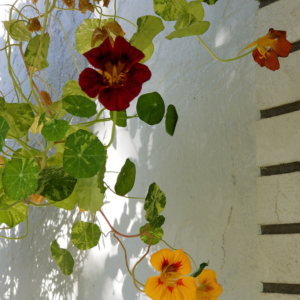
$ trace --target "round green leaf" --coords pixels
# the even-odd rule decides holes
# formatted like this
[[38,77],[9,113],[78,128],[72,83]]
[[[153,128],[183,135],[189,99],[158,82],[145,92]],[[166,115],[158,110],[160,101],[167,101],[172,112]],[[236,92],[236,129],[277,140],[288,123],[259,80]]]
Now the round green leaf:
[[117,181],[115,185],[115,191],[118,195],[123,196],[127,194],[133,188],[135,180],[136,173],[136,169],[135,164],[128,159],[127,159],[120,172],[117,178]]
[[146,123],[150,125],[154,125],[160,123],[164,116],[165,110],[165,105],[163,100],[159,93],[155,92],[145,94],[139,97],[137,104],[137,112],[140,119]]
[[65,249],[60,248],[60,247],[56,240],[54,240],[51,245],[51,253],[54,259],[54,260],[61,270],[64,275],[68,275],[72,274],[74,265],[74,260],[70,252]]
[[21,200],[26,198],[34,193],[37,187],[38,182],[39,168],[37,164],[34,160],[30,159],[13,159],[7,163],[3,171],[2,178],[2,182],[4,191],[6,195],[10,198],[14,200]]
[[19,20],[13,19],[9,21],[3,21],[5,28],[11,37],[15,40],[20,42],[21,41],[25,41],[29,42],[31,39],[31,34],[28,30],[23,20]]
[[69,126],[68,122],[64,120],[58,120],[52,119],[48,121],[44,124],[44,125],[41,132],[45,139],[49,141],[58,141],[63,139],[68,130]]
[[2,151],[2,149],[5,143],[5,139],[8,132],[10,128],[8,124],[2,116],[0,116],[0,151]]
[[165,128],[167,133],[172,136],[174,135],[175,130],[178,119],[178,115],[176,109],[174,105],[169,105],[167,109],[167,111],[165,123]]
[[29,66],[34,66],[35,63],[37,59],[38,59],[37,64],[37,69],[42,70],[48,67],[49,65],[48,61],[47,60],[48,50],[50,41],[50,37],[44,34],[42,46],[40,53],[38,58],[38,56],[38,52],[40,45],[40,40],[41,36],[39,35],[35,35],[29,42],[27,46],[25,51],[24,56],[25,63]]
[[87,98],[79,95],[72,95],[66,97],[62,99],[63,107],[67,112],[75,116],[89,118],[93,116],[97,113],[96,106],[95,102],[94,102]]
[[[146,232],[147,232],[152,235],[153,239],[152,240],[152,244],[150,245],[154,245],[158,243],[163,236],[163,232],[164,233],[162,228],[160,227],[154,228],[150,225]],[[140,236],[141,240],[148,245],[150,244],[151,238],[151,237],[147,235],[144,235]],[[142,233],[148,224],[148,223],[146,224],[140,228],[140,233]]]
[[143,64],[144,63],[150,59],[154,51],[154,44],[152,43],[150,43],[148,47],[141,51],[143,52],[145,56],[139,63]]
[[181,9],[176,8],[173,2],[176,2],[173,0],[174,1],[157,0],[153,0],[154,9],[155,13],[161,17],[166,21],[173,21],[177,19],[177,16],[180,10]]
[[77,179],[71,176],[64,171],[63,168],[51,167],[50,168],[46,168],[41,171],[39,175],[38,183],[38,187],[35,193],[43,196],[47,199],[55,201],[60,201],[65,199],[69,197],[72,193],[77,182]]
[[105,150],[103,145],[96,136],[89,132],[80,129],[74,133],[68,136],[65,143],[65,149],[63,155],[63,164],[64,170],[72,176],[78,178],[88,178],[93,176],[97,174],[105,158]]
[[164,192],[161,191],[159,186],[156,183],[152,183],[149,187],[147,195],[145,200],[144,209],[146,213],[145,217],[147,221],[151,222],[163,211],[166,204],[166,198]]
[[100,229],[98,225],[81,221],[79,221],[73,225],[72,230],[72,236],[71,234],[72,243],[80,250],[86,250],[90,249],[94,247],[98,244],[100,237],[101,233]]

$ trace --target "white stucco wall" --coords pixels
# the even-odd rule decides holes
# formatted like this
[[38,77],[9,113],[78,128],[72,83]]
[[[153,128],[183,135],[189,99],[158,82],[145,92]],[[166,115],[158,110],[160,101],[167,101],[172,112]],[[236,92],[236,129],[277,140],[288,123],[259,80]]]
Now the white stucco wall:
[[[209,260],[211,268],[217,272],[219,281],[224,290],[219,300],[256,300],[262,287],[257,278],[257,234],[259,229],[256,224],[255,207],[255,180],[258,175],[258,170],[255,165],[255,121],[258,117],[255,101],[255,64],[250,56],[235,62],[225,63],[216,62],[194,37],[168,41],[163,37],[171,31],[174,23],[165,23],[166,30],[154,39],[156,52],[147,63],[152,73],[152,79],[144,85],[142,93],[156,91],[162,95],[167,104],[175,104],[180,117],[174,137],[167,135],[162,124],[152,127],[137,120],[130,120],[128,128],[118,128],[115,141],[110,149],[107,170],[118,171],[128,157],[137,165],[136,184],[130,195],[144,197],[150,184],[155,181],[166,194],[167,200],[165,211],[164,239],[174,247],[184,249],[199,263]],[[62,247],[67,247],[74,218],[79,216],[51,208],[31,208],[29,219],[30,232],[27,239],[20,241],[0,240],[0,299],[72,299],[127,300],[148,298],[136,291],[126,269],[122,249],[113,237],[101,238],[99,245],[90,251],[79,252],[73,246],[70,250],[75,260],[74,272],[70,277],[63,276],[51,257],[50,244],[57,237]],[[202,37],[217,55],[222,58],[235,57],[239,51],[254,40],[255,14],[259,2],[251,0],[219,0],[217,4],[210,7],[204,3],[206,14],[205,19],[211,22],[211,27]],[[142,201],[117,198],[107,191],[106,203],[103,209],[116,229],[124,233],[136,233],[145,222]],[[56,25],[49,55],[50,67],[44,71],[47,78],[60,94],[64,84],[69,80],[78,78],[78,73],[73,65],[61,31]],[[154,14],[151,0],[127,1],[120,0],[117,13],[135,22],[140,15]],[[88,14],[61,12],[56,14],[61,19],[74,44],[74,30]],[[146,248],[139,239],[125,241],[131,268]],[[12,88],[7,72],[4,53],[0,51],[0,89],[4,95]],[[137,267],[136,273],[142,282],[154,273],[147,260]],[[106,131],[106,142],[109,137],[111,124],[94,127],[102,141]],[[15,70],[22,81],[26,76],[24,67],[18,59],[12,59]],[[132,25],[119,21],[129,38],[134,31]],[[74,50],[81,71],[87,65],[85,59]],[[99,223],[104,233],[109,230],[102,217],[98,215]],[[107,181],[113,186],[117,176],[109,174]],[[136,101],[132,101],[128,114],[134,113]],[[0,49],[4,44],[3,31],[0,31]],[[159,244],[151,249],[151,253],[166,246]],[[24,233],[24,224],[12,231]],[[4,8],[0,7],[2,21],[6,15]],[[13,92],[6,97],[7,101],[13,99]],[[112,7],[107,10],[112,13]]]

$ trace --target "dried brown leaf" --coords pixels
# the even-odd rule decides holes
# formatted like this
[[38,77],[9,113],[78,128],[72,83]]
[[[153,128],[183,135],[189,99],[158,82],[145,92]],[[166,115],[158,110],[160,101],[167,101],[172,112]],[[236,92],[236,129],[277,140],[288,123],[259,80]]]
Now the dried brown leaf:
[[39,18],[34,18],[30,20],[28,26],[27,26],[29,31],[31,32],[35,31],[39,31],[43,28],[42,27],[38,19]]
[[46,106],[44,105],[48,105],[52,104],[52,101],[50,96],[49,93],[48,93],[45,91],[41,91],[40,93],[40,97],[43,105]]
[[39,0],[37,0],[31,0],[31,1],[35,6],[38,1]]
[[91,10],[89,11],[94,12],[94,8],[90,2],[88,1],[90,0],[79,0],[79,5],[78,7],[80,11],[81,9],[81,12],[85,14],[87,10]]
[[[118,35],[123,36],[125,35],[125,33],[122,29],[122,28],[116,20],[115,25],[114,22],[110,22],[105,25],[114,35]],[[116,27],[116,31],[115,29]]]
[[41,204],[43,202],[44,198],[43,196],[36,194],[34,194],[30,197],[31,199],[34,203]]
[[103,0],[104,3],[103,4],[104,7],[108,7],[108,6],[110,2],[110,0]]
[[71,9],[74,9],[75,7],[75,0],[62,0],[67,7]]
[[109,38],[109,34],[105,26],[103,26],[102,29],[98,28],[95,29],[93,33],[91,43],[91,47],[94,47],[97,41],[104,41],[108,36]]

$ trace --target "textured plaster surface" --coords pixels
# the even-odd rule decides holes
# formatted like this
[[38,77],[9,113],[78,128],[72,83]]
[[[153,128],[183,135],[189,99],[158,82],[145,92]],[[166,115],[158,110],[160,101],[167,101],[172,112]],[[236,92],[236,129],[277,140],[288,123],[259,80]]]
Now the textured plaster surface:
[[299,137],[300,133],[299,127],[300,121],[300,111],[293,112],[283,115],[257,121],[257,136],[256,140],[257,144],[257,166],[261,167],[289,163],[299,161],[300,157],[299,151],[300,143]]
[[299,22],[300,14],[300,8],[298,0],[281,0],[273,3],[261,9],[256,12],[256,26],[255,33],[258,38],[267,34],[270,28],[274,28],[276,30],[282,30],[287,31],[287,40],[294,43],[300,40],[300,26]]
[[299,70],[298,63],[300,59],[300,51],[295,51],[297,52],[292,53],[286,58],[279,58],[281,65],[280,69],[272,74],[272,76],[270,76],[269,70],[265,68],[261,68],[258,64],[256,67],[256,86],[257,106],[259,110],[263,110],[294,102],[300,100],[300,93],[299,89],[300,81],[300,74]]
[[262,282],[273,283],[277,283],[300,284],[300,263],[299,258],[300,254],[299,250],[300,234],[284,234],[282,235],[260,235],[259,238],[259,261],[258,259],[259,278]]
[[[118,171],[128,157],[137,165],[136,185],[129,195],[134,196],[144,196],[150,184],[155,181],[166,194],[167,200],[165,211],[164,239],[174,247],[182,248],[194,258],[197,264],[210,260],[210,267],[217,272],[219,281],[224,290],[220,300],[249,300],[258,299],[261,288],[257,275],[257,229],[255,211],[255,181],[258,174],[255,157],[255,121],[259,118],[255,102],[255,65],[251,56],[231,63],[216,62],[194,37],[169,41],[164,38],[172,29],[174,22],[165,22],[166,30],[154,39],[156,52],[147,64],[152,72],[152,79],[144,85],[142,93],[156,91],[160,93],[167,104],[175,104],[179,114],[179,120],[174,137],[167,136],[162,123],[153,127],[135,119],[130,121],[127,128],[118,128],[113,146],[110,150],[107,171]],[[0,281],[1,299],[52,299],[72,299],[127,300],[148,298],[136,291],[126,269],[122,249],[113,237],[101,238],[99,245],[90,251],[79,252],[73,246],[70,250],[75,260],[74,274],[68,277],[63,276],[51,257],[50,244],[56,237],[62,247],[67,247],[70,240],[71,223],[80,217],[75,213],[65,212],[55,208],[32,208],[29,217],[30,232],[28,238],[22,241],[1,240]],[[259,3],[252,0],[224,0],[211,7],[205,4],[206,19],[213,24],[203,38],[216,54],[222,58],[232,58],[243,48],[255,40],[254,29],[255,12]],[[58,92],[59,98],[65,83],[71,79],[77,80],[78,76],[59,26],[53,21],[53,40],[49,53],[50,67],[45,70],[46,77]],[[103,208],[114,227],[124,233],[136,233],[145,222],[142,202],[117,198],[107,191],[106,203]],[[151,1],[128,1],[120,0],[116,12],[134,22],[141,15],[154,14]],[[75,12],[58,12],[57,16],[62,20],[74,47],[74,30],[86,16]],[[124,241],[131,269],[146,248],[139,239]],[[3,53],[1,52],[0,88],[5,96],[12,88],[7,73]],[[143,282],[155,273],[147,260],[137,267],[136,275]],[[110,136],[111,124],[93,127],[103,142],[107,143]],[[12,62],[21,81],[27,76],[22,62],[13,55]],[[129,38],[134,31],[132,25],[119,21]],[[87,66],[85,59],[74,51],[80,70]],[[110,230],[99,214],[97,222],[105,233]],[[112,172],[105,180],[113,187],[116,177]],[[135,114],[136,101],[133,101],[127,115]],[[25,233],[22,225],[11,231],[17,234]],[[166,246],[162,243],[152,248],[151,253]],[[13,92],[6,96],[7,101],[15,100]],[[4,45],[3,31],[1,31],[0,48]],[[106,12],[111,13],[110,7]],[[43,1],[39,1],[40,8]]]
[[295,173],[276,175],[257,178],[257,222],[262,225],[267,224],[278,224],[299,223],[300,219],[300,204],[299,200],[300,196],[300,172],[295,172]]

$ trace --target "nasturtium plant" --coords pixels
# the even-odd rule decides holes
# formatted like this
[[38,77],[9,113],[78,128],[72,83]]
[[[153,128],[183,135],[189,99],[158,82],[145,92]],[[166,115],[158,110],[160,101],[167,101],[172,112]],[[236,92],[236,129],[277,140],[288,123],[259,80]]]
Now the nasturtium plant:
[[[0,91],[0,227],[5,231],[18,226],[27,232],[19,236],[20,229],[6,235],[11,240],[25,238],[36,224],[28,222],[33,206],[37,208],[51,206],[53,211],[60,209],[67,210],[74,220],[73,224],[66,223],[69,243],[66,249],[61,248],[56,239],[49,245],[53,259],[64,275],[71,275],[74,267],[74,260],[69,250],[72,246],[84,251],[99,245],[102,222],[106,222],[109,228],[106,236],[111,235],[120,245],[125,254],[126,266],[136,288],[154,300],[162,300],[157,296],[164,293],[169,300],[177,300],[176,295],[185,295],[186,300],[195,300],[196,288],[195,277],[201,287],[205,274],[209,273],[214,287],[217,291],[203,295],[216,297],[223,291],[216,281],[216,274],[211,270],[203,270],[209,263],[202,263],[196,271],[184,275],[177,271],[175,258],[180,257],[185,269],[190,270],[190,256],[182,250],[171,248],[163,238],[164,211],[167,197],[156,183],[151,184],[146,195],[130,196],[136,177],[137,168],[131,160],[127,158],[119,173],[111,162],[119,161],[111,147],[126,148],[121,138],[115,142],[116,131],[118,135],[127,134],[135,125],[141,134],[140,127],[146,127],[138,119],[151,126],[160,123],[165,117],[165,130],[170,136],[174,135],[178,120],[178,114],[174,104],[169,104],[166,110],[163,98],[158,92],[150,90],[147,81],[158,84],[155,71],[145,64],[158,51],[165,51],[167,40],[186,37],[182,41],[184,48],[194,39],[204,46],[216,60],[223,62],[236,60],[252,53],[254,59],[261,67],[265,66],[274,71],[280,68],[278,56],[287,57],[294,46],[286,38],[286,31],[270,29],[266,36],[259,38],[241,51],[252,48],[249,52],[230,59],[219,59],[199,37],[209,29],[210,21],[204,19],[206,6],[215,4],[218,0],[153,0],[153,8],[142,16],[137,16],[137,25],[117,13],[117,1],[81,0],[44,1],[43,5],[34,0],[22,2],[17,0],[8,6],[9,12],[3,24],[6,32],[5,45],[0,51],[5,51],[7,59],[7,69],[12,83],[7,92]],[[118,198],[144,205],[146,221],[137,234],[129,235],[124,228],[116,230],[113,225],[113,216],[107,217],[104,204],[110,203],[112,193]],[[145,284],[137,279],[136,267],[150,251],[151,246],[162,242],[172,249],[163,249],[153,254],[150,262],[161,274],[157,277],[150,277]],[[121,238],[140,238],[147,246],[146,252],[130,270],[128,260],[129,254]],[[61,20],[60,10],[68,10],[66,15],[75,19],[88,10],[95,13],[86,18],[75,30],[75,49],[69,41],[74,31],[65,31]],[[174,31],[166,33],[164,21],[174,21]],[[61,64],[61,68],[53,69],[49,72],[53,57]],[[122,27],[126,28],[126,22],[137,29],[126,34]],[[48,219],[55,225],[59,216],[56,211]],[[172,56],[176,57],[180,43],[173,44]],[[158,34],[167,38],[160,41],[159,48],[155,50]],[[110,7],[113,15],[104,15],[103,7]],[[61,27],[63,36],[51,25],[57,22]],[[146,165],[137,157],[137,167]],[[52,82],[59,82],[57,91],[52,87]],[[160,64],[161,56],[157,55],[154,64]],[[78,70],[77,76],[64,70]],[[117,199],[112,199],[115,208],[120,205]],[[210,290],[210,281],[201,292]],[[51,234],[61,234],[51,226]],[[114,188],[109,181],[112,175],[115,183]],[[131,101],[136,101],[136,112],[132,105]],[[164,260],[162,254],[167,254],[169,261]],[[55,51],[54,55],[48,55],[48,51]],[[150,168],[147,177],[152,177]],[[147,89],[147,93],[141,93],[142,89]],[[61,73],[65,74],[61,83]],[[157,286],[157,278],[162,281]]]
[[120,172],[117,178],[117,181],[115,185],[115,190],[118,195],[123,196],[130,192],[134,185],[136,173],[136,168],[134,163],[129,160],[131,159],[127,159]]
[[64,138],[64,137],[68,130],[69,126],[68,122],[64,120],[58,120],[52,119],[46,122],[45,122],[43,127],[41,130],[41,132],[44,137],[47,141],[58,141]]
[[164,116],[165,110],[165,105],[163,100],[159,93],[155,92],[145,94],[139,97],[137,104],[137,112],[140,119],[146,123],[150,125],[154,125],[160,123],[162,120]]
[[8,134],[12,135],[17,138],[23,137],[28,131],[34,121],[34,115],[30,105],[25,103],[7,103],[2,96],[0,98],[0,116],[2,116],[9,125],[9,129]]
[[149,187],[147,195],[145,200],[144,209],[146,212],[145,219],[150,222],[155,218],[163,211],[166,204],[166,198],[164,192],[161,191],[159,186],[155,183],[152,183]]
[[54,240],[51,245],[51,252],[54,260],[61,270],[64,275],[68,275],[72,274],[74,265],[74,260],[72,256],[69,251],[60,247],[57,241],[58,240]]
[[0,151],[2,151],[2,149],[5,143],[5,139],[7,134],[9,130],[9,126],[8,124],[3,117],[0,116]]
[[174,105],[169,105],[167,109],[166,117],[165,121],[165,125],[166,131],[169,135],[173,136],[174,134],[178,119],[178,116],[177,111]]
[[94,247],[98,244],[100,237],[101,233],[100,229],[98,225],[82,221],[78,221],[73,225],[72,230],[72,243],[80,250],[86,250],[90,249]]
[[3,189],[6,195],[10,198],[14,200],[21,200],[33,194],[38,184],[39,167],[35,160],[29,159],[11,159],[5,166],[2,175],[2,181]]
[[26,27],[25,23],[23,20],[19,20],[13,19],[12,20],[3,22],[6,30],[12,38],[13,39],[20,42],[23,41],[27,41],[28,43],[31,39],[31,34]]
[[97,137],[91,133],[81,129],[74,133],[69,135],[66,140],[65,145],[63,156],[63,164],[64,170],[72,176],[78,178],[88,178],[93,176],[97,174],[104,160],[105,150],[103,145]]
[[48,67],[49,65],[48,60],[47,62],[48,50],[50,41],[50,37],[46,35],[42,38],[44,39],[41,47],[41,51],[39,51],[40,46],[42,37],[39,35],[34,36],[29,42],[25,51],[24,58],[26,64],[31,67],[36,66],[37,69],[42,70]]
[[63,107],[66,111],[72,115],[80,117],[84,117],[89,118],[95,115],[97,112],[95,103],[89,99],[83,96],[77,95],[71,95],[62,99],[62,103]]
[[148,223],[146,224],[140,228],[140,233],[141,233],[146,229],[146,232],[150,234],[150,235],[141,235],[140,237],[143,242],[148,245],[149,245],[151,241],[151,237],[152,235],[152,241],[151,245],[155,245],[158,244],[163,236],[164,233],[162,228],[160,227],[154,227],[150,225],[147,229],[145,228],[150,224]]
[[38,186],[35,192],[36,194],[44,196],[47,199],[55,201],[60,201],[65,199],[69,197],[72,193],[77,182],[77,179],[71,176],[64,171],[62,167],[49,167],[42,170],[39,174],[38,182]]

